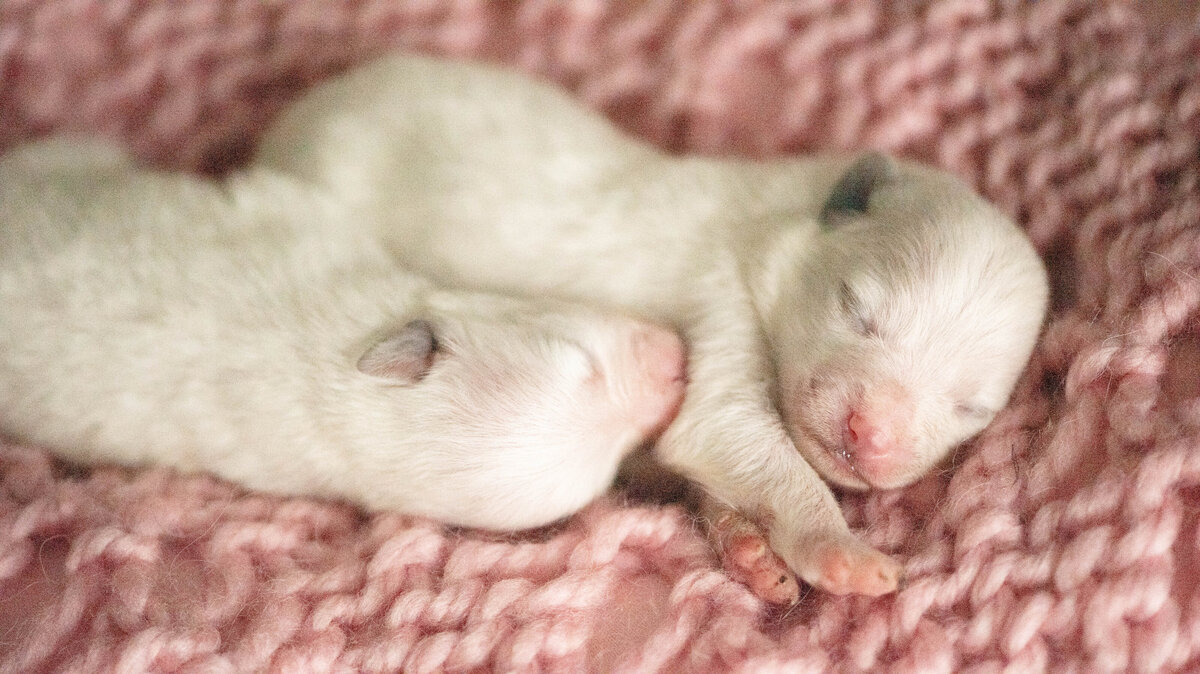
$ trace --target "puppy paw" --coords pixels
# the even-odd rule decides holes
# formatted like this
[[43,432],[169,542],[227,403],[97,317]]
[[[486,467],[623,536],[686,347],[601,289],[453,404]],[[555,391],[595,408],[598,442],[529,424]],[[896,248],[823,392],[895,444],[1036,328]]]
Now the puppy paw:
[[766,602],[778,605],[790,606],[799,599],[799,584],[791,570],[770,548],[764,536],[757,533],[749,533],[732,537],[728,542],[723,562],[727,573],[736,580],[748,586],[754,594]]
[[899,563],[848,534],[825,534],[805,540],[799,547],[796,567],[801,577],[809,584],[819,589],[838,595],[854,594],[878,596],[894,592],[902,585],[904,577],[903,567]]
[[746,585],[758,597],[769,604],[789,606],[795,603],[799,596],[799,585],[794,574],[785,563],[771,548],[765,535],[755,524],[736,511],[726,510],[710,523],[709,533],[720,556],[724,568],[731,578]]

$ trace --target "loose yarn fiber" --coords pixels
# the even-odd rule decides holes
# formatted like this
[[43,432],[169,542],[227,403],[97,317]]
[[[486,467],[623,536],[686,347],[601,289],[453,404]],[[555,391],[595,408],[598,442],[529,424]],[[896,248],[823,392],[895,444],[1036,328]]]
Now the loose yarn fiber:
[[51,131],[98,134],[116,139],[158,167],[218,173],[241,162],[271,117],[308,85],[391,48],[498,62],[556,81],[631,132],[667,150],[759,157],[823,150],[882,149],[955,171],[1021,222],[1047,260],[1056,286],[1052,318],[1012,402],[985,433],[958,453],[955,468],[895,492],[843,498],[847,515],[869,540],[906,562],[909,585],[896,595],[872,600],[809,594],[788,614],[773,614],[720,572],[702,537],[681,508],[631,505],[609,496],[559,527],[508,538],[447,529],[433,522],[321,501],[256,495],[209,478],[159,470],[79,469],[61,464],[39,448],[0,443],[0,672],[319,672],[558,671],[1117,672],[1200,671],[1200,22],[1185,2],[1142,6],[1088,0],[892,2],[653,0],[644,3],[333,0],[3,0],[0,4],[0,150]]

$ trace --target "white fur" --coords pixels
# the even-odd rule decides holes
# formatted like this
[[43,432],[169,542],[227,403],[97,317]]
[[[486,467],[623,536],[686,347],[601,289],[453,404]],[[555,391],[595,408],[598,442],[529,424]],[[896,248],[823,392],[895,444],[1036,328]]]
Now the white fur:
[[[909,164],[871,194],[870,209],[829,232],[819,226],[821,207],[851,161],[834,157],[762,163],[666,156],[622,134],[553,88],[495,68],[399,56],[384,59],[316,88],[284,115],[262,144],[258,161],[324,185],[380,233],[395,256],[446,284],[603,304],[674,324],[689,342],[689,384],[683,409],[656,447],[660,458],[723,500],[769,524],[772,547],[808,582],[843,591],[816,552],[831,540],[854,560],[879,559],[850,536],[830,491],[817,476],[851,488],[900,486],[927,472],[955,446],[980,431],[1005,403],[1031,351],[1046,308],[1046,272],[1026,239],[1009,220],[951,177]],[[870,423],[867,432],[885,452],[844,461],[851,412]],[[849,308],[843,298],[843,281],[858,299]],[[872,334],[855,331],[870,320]]]
[[[442,290],[402,268],[372,239],[358,235],[339,210],[286,177],[257,171],[225,183],[137,170],[115,149],[59,141],[17,149],[0,162],[0,430],[51,447],[66,458],[87,462],[153,463],[212,472],[260,490],[343,497],[370,507],[428,515],[461,525],[510,529],[541,525],[571,513],[608,487],[621,457],[670,419],[682,394],[682,346],[672,332],[626,318],[551,301],[536,302]],[[430,322],[437,345],[428,362],[389,345],[413,318]],[[417,369],[402,377],[385,368],[398,364]]]

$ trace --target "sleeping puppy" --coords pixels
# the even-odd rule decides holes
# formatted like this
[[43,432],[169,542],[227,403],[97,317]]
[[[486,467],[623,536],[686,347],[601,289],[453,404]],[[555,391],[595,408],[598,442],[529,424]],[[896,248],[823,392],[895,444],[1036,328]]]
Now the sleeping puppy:
[[525,301],[441,289],[403,268],[371,239],[352,235],[339,211],[287,178],[264,173],[243,175],[227,184],[135,169],[120,152],[101,146],[59,141],[29,146],[0,159],[0,432],[50,448],[62,457],[86,463],[160,464],[188,471],[209,471],[257,490],[344,498],[367,507],[424,515],[460,525],[509,530],[543,525],[573,513],[607,488],[623,455],[664,427],[678,408],[684,385],[683,345],[669,330],[620,316],[547,300]]
[[681,411],[655,446],[656,459],[700,485],[727,568],[769,601],[788,602],[797,595],[790,569],[806,582],[834,593],[884,594],[896,589],[902,567],[851,534],[825,481],[849,489],[896,488],[922,477],[956,446],[981,431],[1005,404],[1031,352],[1046,310],[1047,276],[1032,246],[1012,222],[951,176],[880,155],[757,162],[666,156],[624,134],[551,87],[494,68],[394,55],[318,87],[286,112],[262,142],[257,161],[319,185],[378,235],[396,258],[447,285],[580,301],[627,311],[676,326],[689,346],[687,391]]

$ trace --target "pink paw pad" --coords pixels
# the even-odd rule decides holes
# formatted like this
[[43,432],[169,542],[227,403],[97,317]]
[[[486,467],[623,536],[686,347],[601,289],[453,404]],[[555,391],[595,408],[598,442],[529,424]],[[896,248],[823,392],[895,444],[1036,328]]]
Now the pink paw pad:
[[793,574],[776,554],[772,551],[763,536],[755,533],[741,533],[730,537],[725,546],[724,565],[730,576],[748,586],[754,594],[764,601],[772,604],[788,606],[795,603],[799,597],[799,585]]
[[820,589],[839,595],[852,594],[879,596],[896,591],[903,581],[903,568],[896,561],[852,539],[848,540],[825,540],[815,543],[810,551],[815,573],[809,582]]
[[765,535],[757,525],[741,513],[722,505],[708,502],[707,514],[710,525],[709,534],[721,558],[723,566],[731,578],[746,585],[758,597],[769,604],[790,606],[799,599],[799,584],[795,575],[786,564],[771,548]]

